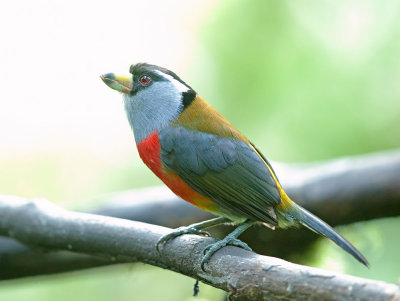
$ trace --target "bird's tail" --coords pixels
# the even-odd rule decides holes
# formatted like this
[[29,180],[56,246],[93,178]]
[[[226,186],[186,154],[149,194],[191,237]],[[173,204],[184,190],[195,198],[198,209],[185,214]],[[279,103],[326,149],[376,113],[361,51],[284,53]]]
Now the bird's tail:
[[298,205],[293,202],[291,208],[288,208],[287,213],[303,225],[315,232],[316,232],[326,237],[331,240],[340,247],[344,250],[350,254],[356,259],[363,264],[368,267],[370,265],[366,259],[353,245],[326,223],[305,209]]

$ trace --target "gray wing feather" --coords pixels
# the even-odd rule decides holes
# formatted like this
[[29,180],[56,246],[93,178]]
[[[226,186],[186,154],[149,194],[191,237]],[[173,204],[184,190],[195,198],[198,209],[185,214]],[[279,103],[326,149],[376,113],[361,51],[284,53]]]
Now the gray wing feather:
[[229,138],[219,137],[213,134],[195,131],[177,126],[171,126],[162,130],[159,134],[161,149],[161,157],[164,167],[179,175],[191,188],[211,199],[227,211],[239,216],[243,216],[251,219],[276,224],[276,217],[271,207],[280,203],[280,194],[275,182],[266,164],[254,150],[245,142]]

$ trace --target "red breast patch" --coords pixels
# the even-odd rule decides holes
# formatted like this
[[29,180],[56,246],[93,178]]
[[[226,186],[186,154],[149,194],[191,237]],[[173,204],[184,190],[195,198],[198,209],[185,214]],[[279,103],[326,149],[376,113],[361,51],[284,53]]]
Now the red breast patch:
[[161,148],[159,138],[157,133],[153,133],[146,139],[137,144],[138,151],[140,156],[143,161],[153,172],[156,175],[178,196],[200,208],[213,212],[216,210],[215,203],[206,197],[195,191],[190,187],[176,174],[170,171],[164,170],[161,160],[160,153]]
[[140,156],[143,161],[158,177],[162,179],[162,166],[160,154],[160,143],[159,138],[157,133],[153,133],[147,138],[137,144],[138,151]]

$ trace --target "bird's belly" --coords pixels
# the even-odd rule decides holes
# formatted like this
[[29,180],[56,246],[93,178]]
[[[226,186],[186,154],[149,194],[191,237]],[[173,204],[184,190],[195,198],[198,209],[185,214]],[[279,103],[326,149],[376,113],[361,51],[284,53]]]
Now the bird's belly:
[[218,208],[217,204],[208,198],[202,195],[194,190],[190,187],[177,175],[171,172],[163,171],[163,174],[159,178],[177,195],[183,199],[204,210],[206,210],[214,213],[218,213]]

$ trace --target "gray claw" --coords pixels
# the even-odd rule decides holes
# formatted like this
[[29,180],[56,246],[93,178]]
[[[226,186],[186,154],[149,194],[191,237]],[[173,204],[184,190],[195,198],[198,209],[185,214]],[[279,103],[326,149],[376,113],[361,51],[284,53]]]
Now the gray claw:
[[179,236],[186,234],[192,234],[206,236],[211,236],[209,235],[211,234],[206,231],[197,229],[197,228],[188,226],[190,227],[180,227],[174,230],[174,231],[163,236],[157,241],[156,246],[158,253],[160,253],[160,246],[168,242],[168,240],[173,239]]
[[200,264],[202,270],[205,271],[205,267],[204,269],[205,264],[209,261],[213,254],[219,250],[220,249],[228,245],[236,246],[244,249],[249,251],[253,250],[245,243],[238,239],[234,237],[230,237],[229,235],[224,238],[224,239],[213,244],[207,245],[203,252],[205,254]]

